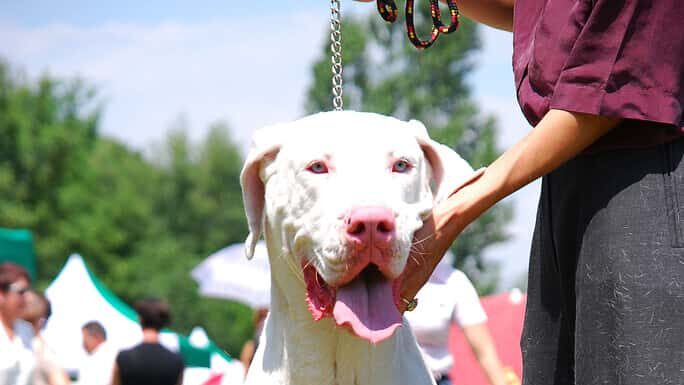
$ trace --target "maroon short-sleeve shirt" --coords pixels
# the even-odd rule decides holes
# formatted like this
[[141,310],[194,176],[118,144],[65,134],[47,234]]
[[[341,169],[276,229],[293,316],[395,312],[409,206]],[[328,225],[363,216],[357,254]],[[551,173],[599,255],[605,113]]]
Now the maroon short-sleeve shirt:
[[519,103],[525,116],[532,125],[536,125],[549,109],[558,109],[627,119],[598,142],[595,147],[633,147],[666,142],[684,135],[684,0],[517,0],[515,4],[513,65]]

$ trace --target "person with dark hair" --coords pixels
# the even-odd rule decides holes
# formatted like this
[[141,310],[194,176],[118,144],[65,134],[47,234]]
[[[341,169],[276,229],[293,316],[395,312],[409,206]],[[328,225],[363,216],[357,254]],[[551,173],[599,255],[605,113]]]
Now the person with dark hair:
[[170,323],[170,310],[168,304],[160,300],[152,298],[140,300],[135,303],[134,307],[139,317],[139,321],[143,330],[147,329],[156,330],[157,332]]
[[97,321],[90,321],[82,326],[83,346],[88,355],[79,371],[78,385],[109,385],[111,380],[110,376],[114,362],[116,351],[106,342],[107,338],[107,334],[105,329],[101,323]]
[[45,325],[51,314],[51,306],[49,300],[42,294],[32,290],[26,294],[26,305],[22,314],[21,318],[30,323],[33,329],[34,335],[32,342],[32,347],[36,361],[36,368],[33,385],[65,385],[71,382],[65,370],[58,365],[55,353],[46,343],[41,333]]
[[97,321],[90,321],[82,326],[83,337],[83,346],[87,353],[91,353],[96,350],[98,346],[106,341],[107,337],[106,331],[102,324]]
[[31,342],[33,335],[30,325],[20,318],[26,304],[26,295],[30,290],[30,278],[25,269],[18,265],[7,262],[0,265],[0,385],[27,385],[31,383],[35,368],[35,360],[31,348]]
[[170,322],[170,310],[168,304],[160,300],[151,298],[137,301],[134,307],[138,315],[143,334],[143,342],[130,349],[121,351],[117,356],[112,376],[112,385],[178,385],[182,384],[184,365],[182,357],[178,354],[170,351],[159,343],[159,331]]

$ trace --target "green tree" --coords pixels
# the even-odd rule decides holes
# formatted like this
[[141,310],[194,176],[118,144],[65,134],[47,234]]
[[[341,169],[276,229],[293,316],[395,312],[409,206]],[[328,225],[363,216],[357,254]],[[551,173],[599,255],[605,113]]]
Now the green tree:
[[242,160],[238,145],[231,140],[228,128],[224,123],[217,123],[211,126],[205,139],[198,145],[193,145],[188,139],[182,119],[168,135],[162,153],[157,155],[158,167],[162,170],[163,178],[158,199],[158,216],[165,218],[169,233],[185,242],[194,252],[206,255],[228,244],[243,241],[247,232],[239,181]]
[[[247,233],[239,180],[242,161],[238,145],[231,140],[228,127],[221,122],[211,126],[207,135],[201,143],[193,144],[188,138],[185,123],[181,118],[169,133],[161,150],[155,157],[155,164],[161,175],[155,194],[155,216],[163,222],[163,231],[155,243],[148,243],[140,253],[145,259],[137,258],[122,273],[127,277],[120,282],[146,282],[134,286],[135,292],[128,293],[127,297],[132,299],[147,295],[159,295],[168,299],[178,317],[174,317],[172,328],[187,333],[193,326],[202,325],[210,336],[233,356],[238,355],[242,344],[252,333],[251,310],[246,306],[224,300],[202,298],[198,294],[197,285],[190,277],[189,272],[210,254],[229,244],[244,241]],[[160,267],[165,274],[159,274]]]
[[89,172],[83,167],[96,144],[96,129],[99,116],[99,108],[92,108],[92,91],[78,82],[63,82],[43,77],[34,86],[23,80],[19,74],[13,74],[7,65],[1,63],[0,71],[0,225],[8,227],[24,227],[33,230],[37,240],[37,253],[42,257],[39,261],[39,279],[43,281],[56,272],[71,248],[69,240],[62,237],[60,224],[72,215],[64,201],[64,193],[77,181]]
[[[454,149],[476,168],[490,163],[498,155],[495,138],[496,124],[494,117],[482,116],[471,97],[471,92],[466,80],[473,67],[472,55],[481,47],[476,24],[462,18],[460,28],[451,35],[442,35],[432,47],[423,51],[416,50],[406,38],[403,20],[388,25],[375,12],[364,19],[347,18],[342,22],[343,46],[344,105],[346,109],[375,112],[405,119],[418,119],[427,126],[432,137]],[[465,229],[451,248],[456,254],[456,265],[470,273],[482,293],[490,292],[496,288],[496,266],[483,260],[483,251],[487,246],[507,239],[503,226],[511,219],[511,208],[504,204],[498,204]],[[329,44],[326,40],[322,55],[313,67],[313,82],[308,91],[305,108],[309,113],[332,109],[330,55]],[[422,9],[416,18],[419,36],[429,36],[427,9]],[[403,4],[398,3],[399,9],[403,9]]]
[[152,161],[114,140],[100,136],[98,130],[101,107],[97,102],[95,90],[80,81],[64,81],[45,76],[35,82],[29,82],[0,60],[0,227],[27,228],[33,231],[38,261],[38,288],[44,288],[53,279],[71,253],[82,254],[95,274],[115,293],[130,304],[141,297],[158,296],[170,301],[174,315],[172,329],[186,334],[193,326],[202,325],[215,341],[232,355],[237,355],[243,342],[251,336],[251,311],[245,306],[230,302],[199,297],[196,284],[189,275],[190,270],[208,255],[227,244],[244,240],[246,232],[239,182],[239,174],[242,162],[237,146],[231,141],[228,128],[221,124],[214,125],[205,140],[199,146],[190,143],[180,127],[170,135],[157,160]]

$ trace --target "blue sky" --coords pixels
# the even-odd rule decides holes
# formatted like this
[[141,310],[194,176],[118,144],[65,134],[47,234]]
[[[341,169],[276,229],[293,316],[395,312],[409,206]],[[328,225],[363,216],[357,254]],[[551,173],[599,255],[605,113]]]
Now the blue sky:
[[[248,1],[226,0],[204,0],[200,2],[178,1],[161,1],[157,0],[145,1],[126,0],[114,1],[65,0],[55,1],[45,0],[41,1],[31,0],[22,1],[7,1],[0,5],[0,14],[24,26],[32,27],[52,23],[64,23],[85,26],[94,26],[106,22],[148,23],[165,19],[183,20],[189,22],[200,22],[212,19],[228,19],[238,17],[252,17],[269,12],[278,3],[286,3],[289,11],[301,9],[307,7],[306,1],[279,2],[270,0],[260,1],[256,7]],[[324,3],[319,1],[318,8]],[[267,7],[267,12],[261,11]]]
[[[310,79],[309,67],[321,50],[329,16],[329,1],[297,0],[272,1],[205,0],[200,2],[142,1],[123,0],[114,2],[77,0],[59,1],[0,1],[0,55],[31,79],[47,72],[56,76],[70,78],[79,77],[98,87],[100,99],[106,104],[101,131],[145,152],[153,151],[168,129],[182,121],[189,127],[191,139],[203,138],[209,124],[216,121],[227,121],[235,138],[246,147],[252,130],[261,126],[301,117],[304,93]],[[495,114],[499,120],[499,143],[506,148],[524,135],[529,128],[515,104],[511,68],[511,34],[483,27],[483,50],[476,58],[477,67],[470,79],[474,95],[484,113]],[[487,251],[488,257],[503,262],[504,287],[509,286],[525,272],[539,185],[535,183],[508,198],[516,208],[516,219],[509,229],[513,237],[511,241]],[[375,4],[342,0],[342,14],[375,12]]]

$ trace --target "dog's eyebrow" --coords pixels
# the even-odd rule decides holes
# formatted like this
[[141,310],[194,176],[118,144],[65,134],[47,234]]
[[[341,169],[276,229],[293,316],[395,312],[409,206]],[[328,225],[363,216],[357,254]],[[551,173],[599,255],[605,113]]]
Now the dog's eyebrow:
[[331,161],[334,157],[332,153],[323,151],[319,152],[312,152],[300,155],[302,156],[296,161],[304,163],[310,163],[316,161]]
[[391,160],[404,159],[414,164],[418,162],[418,158],[414,155],[403,152],[389,151],[387,157]]

